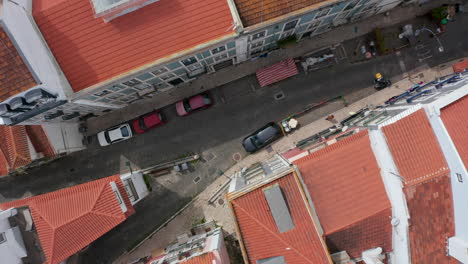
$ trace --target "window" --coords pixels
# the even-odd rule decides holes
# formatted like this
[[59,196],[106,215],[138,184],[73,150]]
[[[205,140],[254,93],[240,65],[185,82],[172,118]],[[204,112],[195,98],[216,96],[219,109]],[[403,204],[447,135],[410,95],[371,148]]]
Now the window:
[[3,232],[1,233],[0,234],[0,244],[1,244],[7,241],[6,237],[4,232]]
[[114,86],[107,88],[110,90],[114,91],[118,91],[124,89],[125,87],[121,85],[117,84],[118,85],[112,85]]
[[222,54],[214,57],[214,60],[217,61],[217,62],[228,58],[228,54],[224,53],[226,54]]
[[253,49],[258,48],[263,46],[263,41],[259,41],[259,42],[252,43],[251,45],[251,49]]
[[137,79],[132,79],[128,81],[123,83],[123,84],[131,87],[135,86],[142,83],[140,82],[142,81],[138,81]]
[[315,18],[316,19],[323,17],[327,15],[328,15],[328,14],[330,10],[330,8],[325,8],[327,9],[322,9],[322,10],[318,12]]
[[298,20],[293,20],[295,21],[291,21],[285,24],[283,31],[286,31],[291,30],[295,28],[298,22]]
[[165,80],[171,79],[172,78],[176,76],[172,73],[170,73],[160,76],[160,79]]
[[107,97],[108,98],[114,100],[119,98],[123,96],[123,94],[122,94],[117,93],[113,94]]
[[308,28],[309,29],[315,28],[319,26],[321,24],[322,20],[318,20],[320,21],[315,21],[310,24]]
[[200,63],[196,63],[188,66],[186,67],[191,71],[195,71],[201,69],[202,69],[202,65]]
[[184,82],[181,78],[177,78],[168,82],[169,83],[174,86],[175,86]]
[[359,2],[361,0],[355,0],[351,2],[345,7],[344,11],[350,10],[354,8]]
[[185,66],[189,66],[190,65],[198,62],[196,58],[192,56],[193,57],[190,57],[181,61]]
[[254,57],[260,55],[262,51],[261,47],[260,49],[252,50],[251,52],[251,56]]
[[117,199],[119,204],[122,204],[123,202],[121,198],[120,199],[120,194],[116,191],[114,191],[114,193]]
[[110,91],[106,90],[101,90],[103,91],[93,94],[96,96],[101,97],[111,93]]
[[151,85],[144,83],[134,86],[134,88],[140,90],[144,90],[152,87]]
[[266,33],[266,31],[263,31],[256,33],[252,35],[251,40],[252,41],[265,37]]
[[213,55],[224,51],[226,50],[226,46],[222,45],[224,46],[221,46],[217,48],[211,50],[211,52]]
[[160,68],[151,72],[155,75],[158,75],[164,73],[168,71],[166,68]]

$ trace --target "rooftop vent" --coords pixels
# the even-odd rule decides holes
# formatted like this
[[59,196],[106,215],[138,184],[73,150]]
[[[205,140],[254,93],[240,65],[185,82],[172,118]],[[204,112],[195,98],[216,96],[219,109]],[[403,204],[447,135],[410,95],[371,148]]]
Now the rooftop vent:
[[93,8],[95,13],[95,17],[101,17],[107,22],[118,17],[129,13],[139,9],[147,5],[148,5],[156,2],[160,0],[91,0]]
[[277,227],[280,233],[287,232],[295,227],[287,205],[282,192],[278,183],[275,184],[263,189],[264,194]]

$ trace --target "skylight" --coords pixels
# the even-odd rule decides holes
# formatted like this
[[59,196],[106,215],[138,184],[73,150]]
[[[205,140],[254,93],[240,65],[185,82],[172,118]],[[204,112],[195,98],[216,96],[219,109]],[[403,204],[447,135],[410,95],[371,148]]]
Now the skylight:
[[126,14],[139,9],[145,6],[160,0],[91,0],[92,4],[94,8],[95,16],[98,17],[103,17],[106,22],[111,20],[115,18]]

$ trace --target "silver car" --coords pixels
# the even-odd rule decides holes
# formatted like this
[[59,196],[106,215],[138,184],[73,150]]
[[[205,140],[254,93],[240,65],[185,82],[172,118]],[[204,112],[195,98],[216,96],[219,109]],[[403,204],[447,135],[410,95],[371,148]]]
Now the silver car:
[[129,124],[125,123],[98,133],[97,136],[100,145],[102,146],[106,146],[126,140],[132,137],[133,136],[131,128]]

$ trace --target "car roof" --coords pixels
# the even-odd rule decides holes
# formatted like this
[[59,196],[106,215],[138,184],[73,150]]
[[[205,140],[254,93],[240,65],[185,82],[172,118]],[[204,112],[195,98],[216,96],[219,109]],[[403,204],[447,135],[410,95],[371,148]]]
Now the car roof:
[[264,141],[269,139],[273,137],[277,134],[278,134],[278,129],[275,127],[271,126],[267,126],[265,127],[256,134],[258,135],[256,135],[258,139]]

